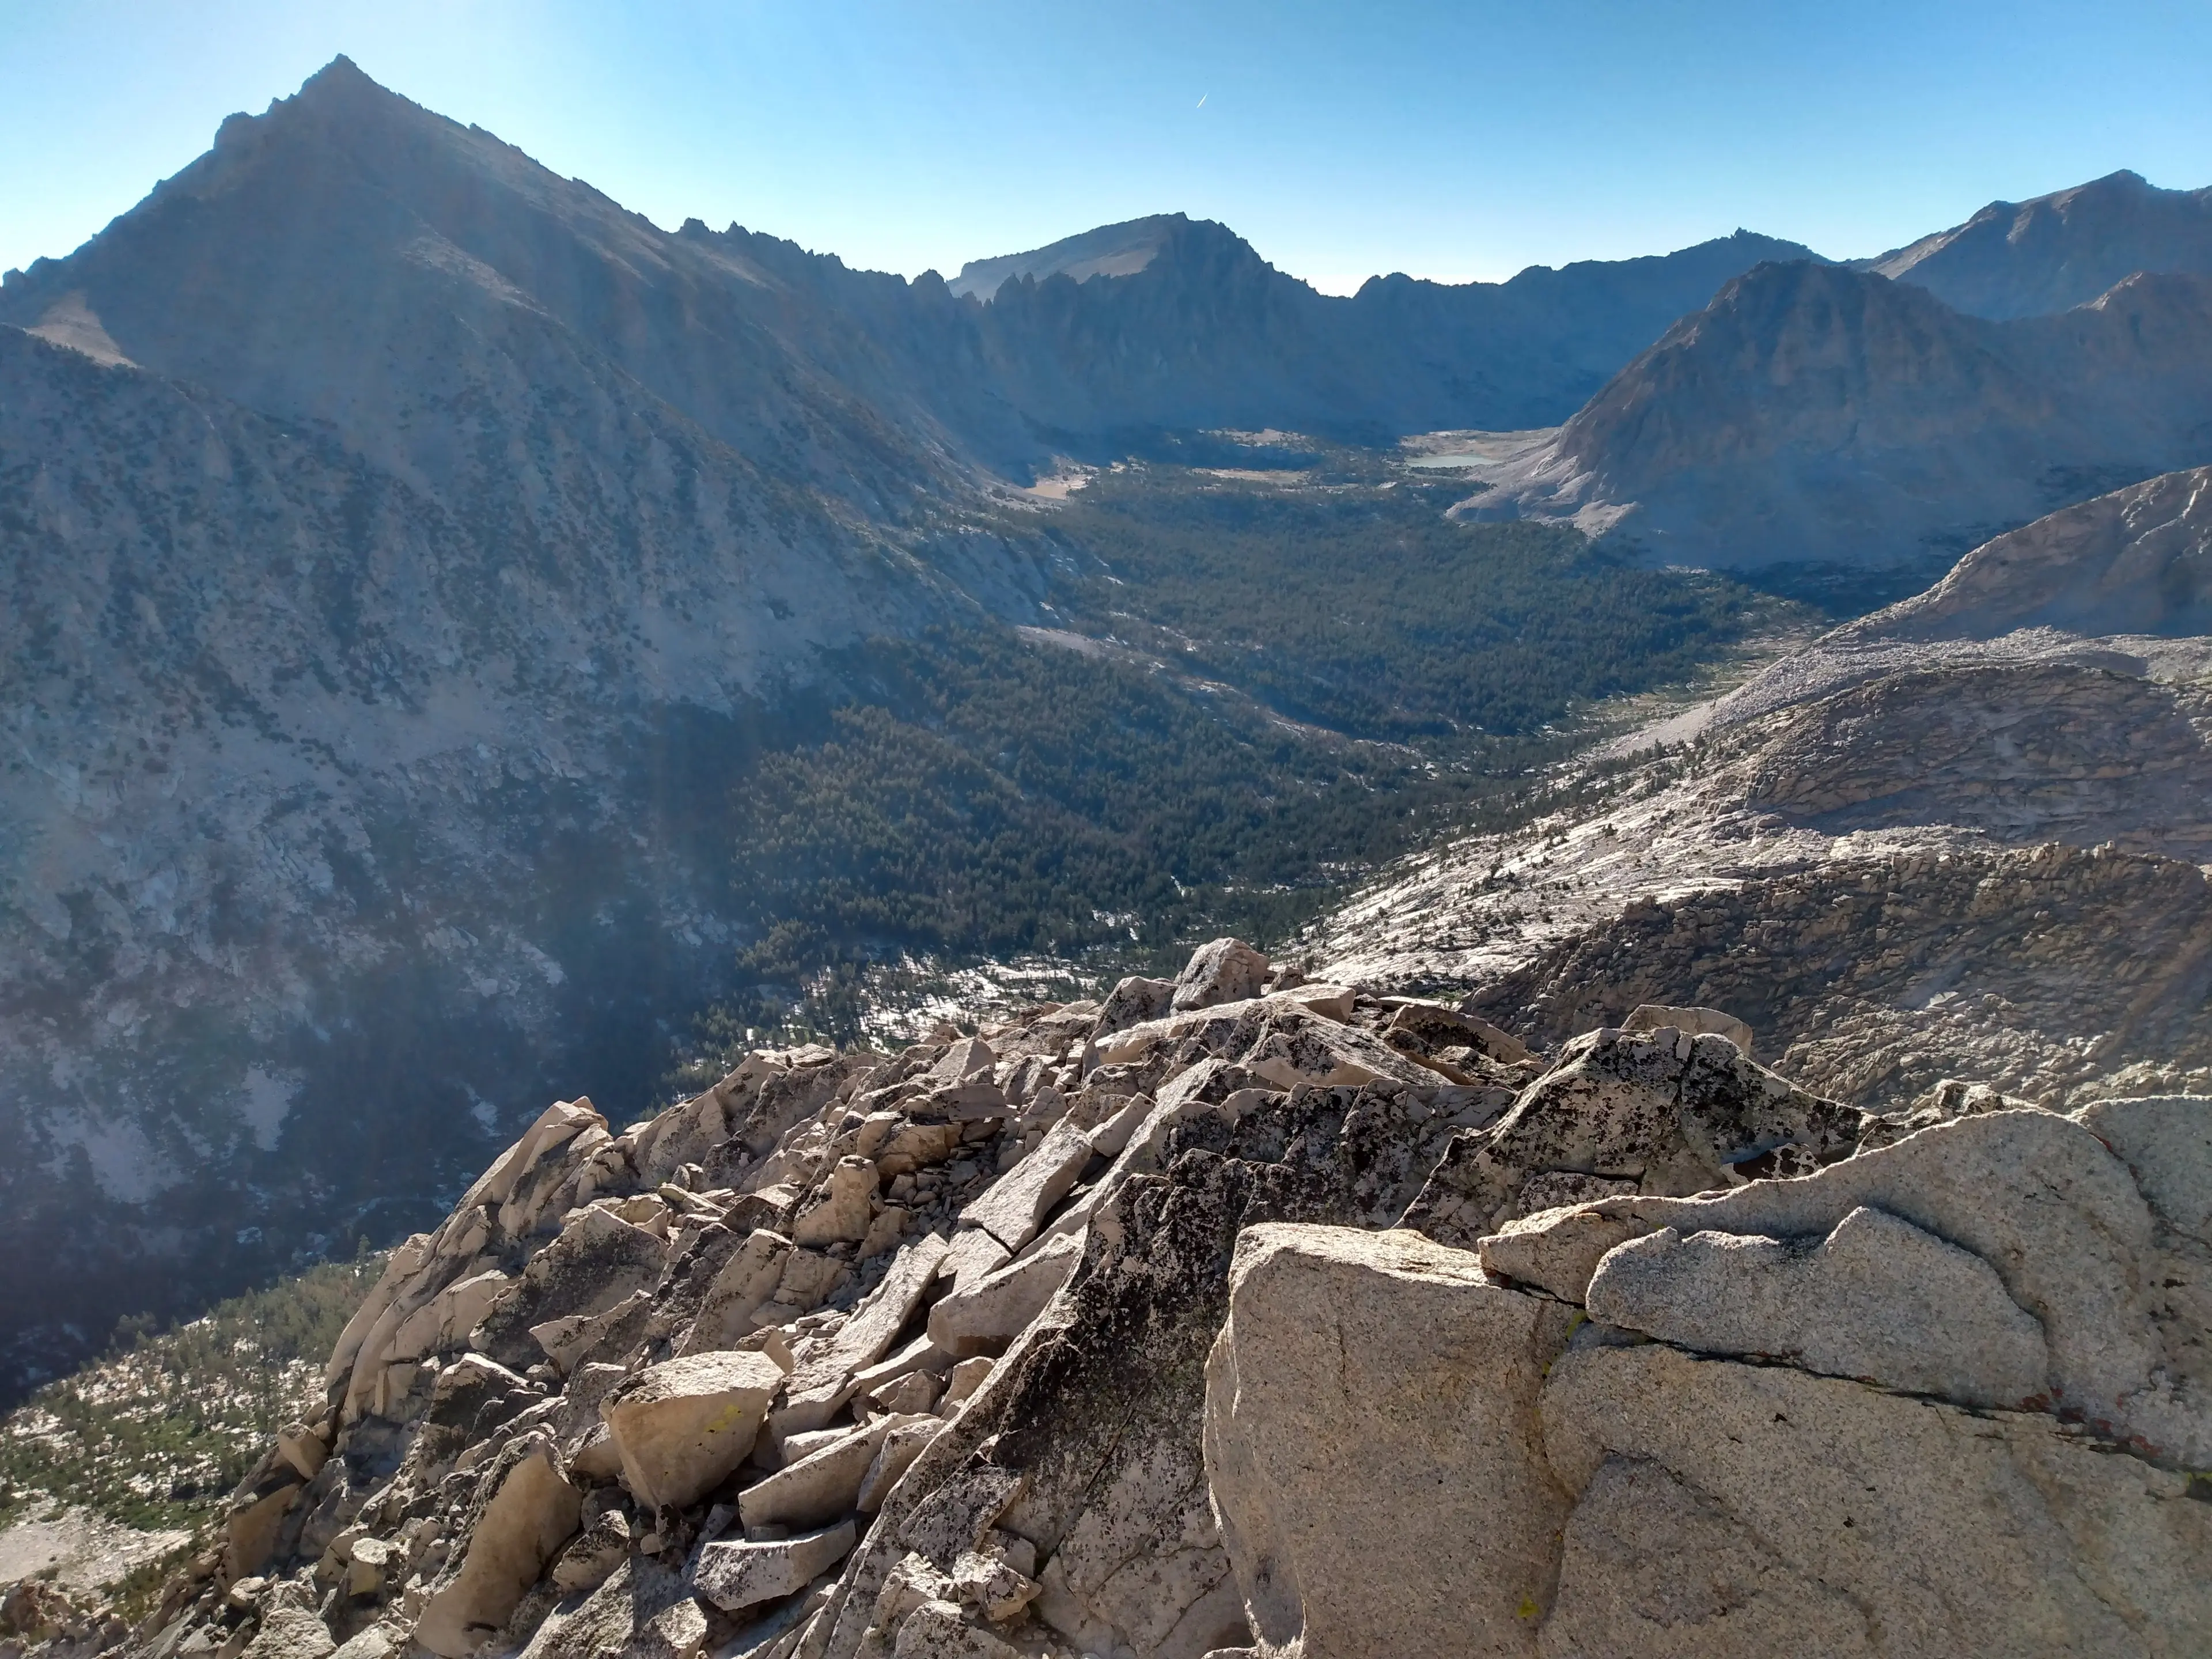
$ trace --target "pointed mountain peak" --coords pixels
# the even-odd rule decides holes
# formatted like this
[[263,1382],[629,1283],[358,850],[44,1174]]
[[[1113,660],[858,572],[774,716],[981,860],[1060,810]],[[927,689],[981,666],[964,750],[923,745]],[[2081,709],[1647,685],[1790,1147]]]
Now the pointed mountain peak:
[[301,94],[348,88],[367,88],[380,92],[388,91],[360,69],[349,57],[340,52],[328,64],[311,76],[302,83]]
[[305,81],[292,97],[275,99],[261,116],[240,112],[228,117],[217,130],[212,151],[172,179],[162,189],[203,190],[212,182],[212,169],[255,155],[281,135],[307,133],[332,134],[355,132],[368,124],[411,120],[432,126],[453,125],[380,84],[342,53]]
[[350,58],[342,54],[307,79],[291,98],[274,100],[268,113],[271,117],[311,118],[325,123],[378,118],[407,118],[458,127],[381,84],[359,68]]

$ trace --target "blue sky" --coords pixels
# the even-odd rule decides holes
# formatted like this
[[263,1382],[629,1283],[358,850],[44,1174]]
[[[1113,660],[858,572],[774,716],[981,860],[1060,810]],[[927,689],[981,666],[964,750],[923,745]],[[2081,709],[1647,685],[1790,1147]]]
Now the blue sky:
[[689,216],[777,233],[868,267],[911,273],[1029,246],[1099,223],[1173,209],[1227,222],[1280,267],[1340,291],[1376,270],[1496,280],[1525,265],[1664,251],[1746,225],[1840,257],[1875,252],[1961,219],[1987,200],[2033,196],[2128,166],[2165,186],[2212,185],[2212,3],[1675,3],[1674,0],[1522,0],[1516,4],[877,3],[875,0],[609,5],[560,0],[309,4],[297,0],[0,0],[0,269],[68,251],[206,147],[224,114],[261,110],[340,51],[386,84],[441,112],[483,125],[672,228]]

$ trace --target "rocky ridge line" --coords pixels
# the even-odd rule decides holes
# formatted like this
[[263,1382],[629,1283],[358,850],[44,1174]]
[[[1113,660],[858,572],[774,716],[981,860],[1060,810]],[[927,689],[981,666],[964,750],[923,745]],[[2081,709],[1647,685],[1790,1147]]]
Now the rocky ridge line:
[[2068,1116],[1957,1085],[1887,1117],[1814,1096],[1750,1060],[1742,1023],[1710,1010],[1653,1007],[1542,1054],[1462,1009],[1312,983],[1226,939],[1200,950],[1178,981],[1124,980],[1103,1002],[1039,1006],[971,1037],[947,1029],[900,1054],[757,1052],[711,1091],[617,1135],[585,1101],[555,1104],[432,1232],[404,1245],[331,1354],[325,1415],[287,1430],[233,1500],[222,1531],[140,1626],[63,1632],[50,1659],[112,1650],[164,1659],[387,1659],[392,1655],[769,1659],[1390,1654],[2185,1653],[2212,1632],[2203,1469],[2212,1462],[2212,1099],[2107,1101]]

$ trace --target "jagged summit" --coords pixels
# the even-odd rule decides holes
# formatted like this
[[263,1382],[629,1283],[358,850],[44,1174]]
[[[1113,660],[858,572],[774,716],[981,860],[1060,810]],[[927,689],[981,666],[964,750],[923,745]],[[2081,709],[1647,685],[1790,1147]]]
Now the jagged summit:
[[1955,309],[1995,320],[2054,313],[2090,301],[2134,272],[2212,273],[2212,189],[2169,190],[2154,186],[2136,172],[2124,171],[2023,203],[1992,202],[1964,223],[1860,264],[1863,268],[1927,289]]
[[357,113],[372,109],[388,112],[403,109],[428,120],[444,119],[375,81],[344,53],[339,53],[321,69],[307,77],[292,98],[272,100],[271,111],[288,106],[304,111],[330,109]]
[[210,150],[160,185],[132,212],[143,212],[174,193],[208,196],[231,183],[238,168],[276,149],[306,147],[365,155],[387,145],[402,132],[419,142],[441,138],[458,146],[489,137],[421,106],[373,79],[342,54],[306,80],[292,96],[275,99],[260,116],[241,112],[228,117],[218,128]]

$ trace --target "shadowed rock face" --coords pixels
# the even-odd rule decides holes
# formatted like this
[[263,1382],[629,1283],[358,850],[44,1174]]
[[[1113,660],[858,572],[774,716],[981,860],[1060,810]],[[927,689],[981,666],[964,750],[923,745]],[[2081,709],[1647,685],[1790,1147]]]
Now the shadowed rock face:
[[1492,489],[1455,510],[1474,516],[1569,519],[1593,532],[1616,531],[1663,559],[1729,567],[1810,559],[1857,563],[1900,562],[1963,551],[1989,536],[2118,484],[2212,458],[2212,276],[2132,275],[2072,312],[1995,323],[1954,311],[1923,290],[1844,267],[1802,264],[1762,266],[1725,287],[1706,309],[1684,318],[1578,412],[1548,445],[1499,471]]
[[1861,264],[1880,275],[1926,289],[1955,310],[1994,320],[2055,313],[2087,303],[2137,271],[2212,274],[2212,190],[2159,190],[2132,172],[2124,172],[2021,204],[1993,202],[1963,224]]
[[1162,215],[1097,228],[1025,252],[968,261],[947,286],[954,294],[989,301],[1006,283],[1025,277],[1040,282],[1055,275],[1065,275],[1079,285],[1094,276],[1127,276],[1144,270],[1159,253],[1178,227],[1189,222],[1182,215]]
[[817,650],[993,608],[1028,617],[1022,562],[991,536],[963,536],[956,580],[927,551],[941,514],[978,499],[972,468],[915,392],[920,370],[880,361],[848,320],[867,282],[773,243],[666,234],[497,142],[393,97],[341,60],[263,117],[227,122],[214,148],[67,260],[43,262],[0,290],[0,634],[11,758],[0,786],[0,1121],[19,1153],[0,1174],[0,1236],[56,1265],[0,1288],[0,1389],[101,1337],[123,1310],[176,1311],[295,1259],[426,1221],[550,1082],[516,1086],[558,1050],[650,1087],[655,1013],[712,999],[733,944],[720,832],[726,787],[775,725],[761,694],[810,676]]

